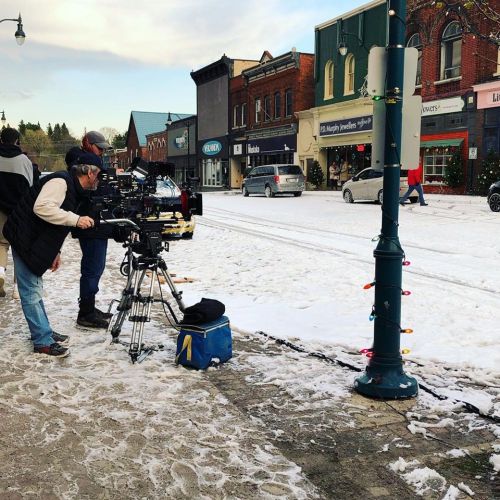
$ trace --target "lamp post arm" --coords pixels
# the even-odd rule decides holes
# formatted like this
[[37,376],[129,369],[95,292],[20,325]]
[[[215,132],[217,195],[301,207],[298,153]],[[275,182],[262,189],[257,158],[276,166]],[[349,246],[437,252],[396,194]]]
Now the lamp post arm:
[[6,21],[22,22],[20,18],[11,19],[13,18],[4,18],[6,19],[2,19],[1,18],[0,23]]

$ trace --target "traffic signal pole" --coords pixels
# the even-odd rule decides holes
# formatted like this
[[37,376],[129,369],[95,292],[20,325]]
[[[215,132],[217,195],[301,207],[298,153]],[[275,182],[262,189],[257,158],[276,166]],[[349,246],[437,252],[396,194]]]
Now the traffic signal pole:
[[418,385],[415,379],[405,374],[400,349],[401,323],[402,271],[404,255],[398,236],[398,229],[402,117],[405,39],[406,23],[406,0],[389,0],[389,44],[387,48],[387,66],[385,99],[386,119],[384,158],[382,221],[381,233],[374,253],[375,261],[375,302],[372,315],[374,320],[374,341],[365,373],[355,381],[356,392],[372,397],[392,399],[414,397],[418,392]]

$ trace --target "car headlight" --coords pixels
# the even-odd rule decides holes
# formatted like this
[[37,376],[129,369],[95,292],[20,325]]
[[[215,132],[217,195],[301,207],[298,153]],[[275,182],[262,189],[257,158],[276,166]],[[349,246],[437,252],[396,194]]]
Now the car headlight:
[[489,188],[489,190],[492,190],[494,188],[496,183],[492,183]]

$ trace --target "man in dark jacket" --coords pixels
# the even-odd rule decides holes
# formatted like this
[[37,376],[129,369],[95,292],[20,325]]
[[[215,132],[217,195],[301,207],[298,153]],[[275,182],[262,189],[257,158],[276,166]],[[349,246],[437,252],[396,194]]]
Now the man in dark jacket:
[[[79,308],[77,323],[82,326],[94,328],[107,328],[111,314],[102,311],[95,307],[96,296],[99,290],[99,282],[105,268],[108,240],[111,236],[109,227],[96,227],[89,231],[72,230],[72,236],[78,238],[82,252],[80,285]],[[91,152],[101,157],[105,150],[110,148],[103,135],[95,131],[89,131],[83,138],[81,148],[73,147],[66,155],[65,160],[69,169],[82,153]],[[99,195],[104,193],[95,193]]]
[[76,213],[78,206],[86,197],[85,191],[95,189],[98,183],[98,176],[102,166],[101,159],[95,155],[87,153],[82,155],[70,172],[57,172],[47,176],[29,190],[20,200],[7,219],[3,233],[11,245],[22,308],[30,330],[35,352],[52,356],[63,357],[69,355],[69,350],[60,344],[68,341],[68,336],[53,331],[48,320],[43,302],[43,275],[47,270],[56,271],[61,264],[60,249],[71,227],[88,229],[94,226],[94,220],[87,216],[80,216]]
[[19,199],[33,184],[33,178],[34,170],[31,162],[26,155],[22,153],[19,143],[20,141],[20,134],[16,129],[10,128],[4,128],[0,135],[0,297],[5,297],[5,273],[7,265],[7,258],[9,247],[9,243],[2,234],[2,231],[8,216],[16,205]]

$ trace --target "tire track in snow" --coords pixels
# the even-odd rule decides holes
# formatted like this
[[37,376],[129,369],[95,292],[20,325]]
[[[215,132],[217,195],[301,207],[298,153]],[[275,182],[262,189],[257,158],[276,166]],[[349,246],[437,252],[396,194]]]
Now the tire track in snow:
[[[337,256],[348,257],[350,260],[364,264],[373,264],[373,260],[361,258],[354,252],[347,250],[338,249],[333,247],[315,242],[311,243],[300,241],[293,237],[281,236],[247,228],[243,228],[237,225],[231,224],[226,221],[222,222],[208,218],[204,215],[203,220],[198,219],[197,223],[204,226],[237,232],[262,239],[275,241],[296,247]],[[422,271],[407,268],[404,272],[434,281],[449,283],[467,289],[472,289],[491,294],[497,295],[498,291],[494,289],[471,284],[466,282],[440,275],[433,274]],[[426,248],[414,247],[424,250]],[[273,230],[277,227],[273,225]],[[283,228],[285,231],[290,229]]]

